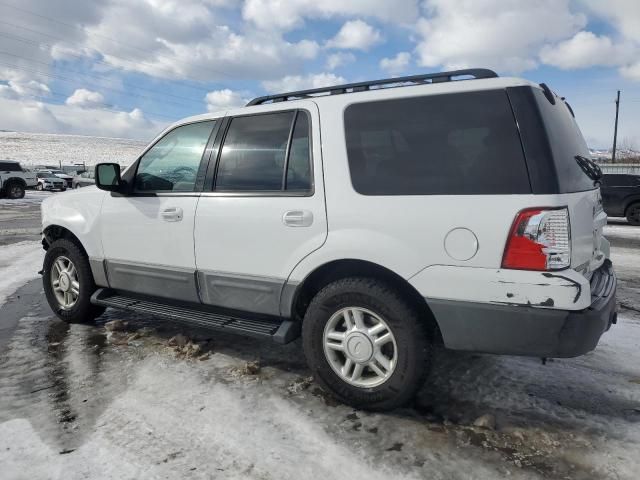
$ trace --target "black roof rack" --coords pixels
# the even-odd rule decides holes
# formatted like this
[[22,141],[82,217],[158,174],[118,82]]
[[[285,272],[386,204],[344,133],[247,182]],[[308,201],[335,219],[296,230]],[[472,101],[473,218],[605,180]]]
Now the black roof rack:
[[365,91],[369,90],[373,87],[379,87],[391,85],[406,84],[414,85],[446,82],[454,80],[454,77],[471,77],[474,79],[479,79],[494,78],[499,76],[493,71],[488,69],[481,69],[467,69],[418,75],[391,78],[361,82],[318,88],[258,97],[250,101],[247,106],[286,101],[307,98],[322,94],[328,94],[332,95]]

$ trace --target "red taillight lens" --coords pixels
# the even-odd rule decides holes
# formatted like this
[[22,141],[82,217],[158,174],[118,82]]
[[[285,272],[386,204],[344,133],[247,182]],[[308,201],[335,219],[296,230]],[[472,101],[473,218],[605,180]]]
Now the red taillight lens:
[[519,212],[511,228],[503,256],[502,268],[546,271],[544,270],[556,270],[569,267],[571,258],[569,216],[567,208],[554,209],[530,208]]

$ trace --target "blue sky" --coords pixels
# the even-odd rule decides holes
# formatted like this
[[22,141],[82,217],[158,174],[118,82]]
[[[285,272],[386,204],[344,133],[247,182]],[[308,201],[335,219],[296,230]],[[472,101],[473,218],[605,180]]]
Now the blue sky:
[[638,0],[320,0],[94,0],[0,0],[0,130],[68,133],[150,139],[167,123],[192,114],[240,106],[250,98],[268,93],[360,80],[469,67],[493,67],[500,75],[519,76],[538,82],[545,82],[571,102],[589,145],[600,149],[611,146],[615,91],[622,90],[619,142],[626,146],[640,149],[640,4]]

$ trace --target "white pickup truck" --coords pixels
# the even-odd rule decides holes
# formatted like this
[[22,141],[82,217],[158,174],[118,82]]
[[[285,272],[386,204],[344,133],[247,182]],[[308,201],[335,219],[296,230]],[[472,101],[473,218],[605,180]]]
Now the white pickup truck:
[[32,172],[25,171],[17,161],[9,161],[5,160],[0,162],[0,198],[5,197],[12,199],[19,199],[24,197],[26,188],[31,188],[35,187],[37,183],[36,174]]

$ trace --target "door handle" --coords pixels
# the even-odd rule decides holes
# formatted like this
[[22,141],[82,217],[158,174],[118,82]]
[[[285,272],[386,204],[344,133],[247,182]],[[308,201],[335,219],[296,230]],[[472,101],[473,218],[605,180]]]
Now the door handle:
[[295,227],[307,227],[313,224],[313,215],[311,211],[305,210],[292,210],[284,213],[283,218],[283,222],[286,226]]
[[171,222],[175,222],[183,220],[183,212],[182,208],[178,207],[168,207],[161,211],[161,216],[164,221]]

